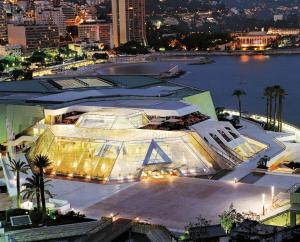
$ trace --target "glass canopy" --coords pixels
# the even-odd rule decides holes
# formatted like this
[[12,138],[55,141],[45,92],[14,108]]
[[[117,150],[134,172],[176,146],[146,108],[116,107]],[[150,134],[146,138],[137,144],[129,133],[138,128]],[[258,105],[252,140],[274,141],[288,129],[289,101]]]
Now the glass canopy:
[[129,123],[139,124],[144,121],[143,116],[132,116],[128,119],[122,119],[123,121],[133,119],[126,124],[118,124],[120,129],[105,129],[105,124],[101,130],[96,121],[91,128],[85,128],[85,120],[92,120],[91,116],[85,115],[80,119],[76,125],[54,125],[47,129],[39,138],[28,154],[29,158],[31,159],[40,154],[48,156],[52,162],[51,170],[53,174],[87,178],[107,181],[110,180],[139,179],[145,169],[170,171],[175,170],[183,175],[188,173],[199,174],[208,174],[214,171],[211,158],[197,141],[194,137],[195,133],[187,131],[169,131],[137,129],[122,129]]
[[79,119],[76,124],[77,127],[85,128],[104,129],[133,129],[142,127],[146,126],[149,122],[145,114],[137,110],[112,109],[103,109],[102,111],[91,113],[87,113],[82,115]]

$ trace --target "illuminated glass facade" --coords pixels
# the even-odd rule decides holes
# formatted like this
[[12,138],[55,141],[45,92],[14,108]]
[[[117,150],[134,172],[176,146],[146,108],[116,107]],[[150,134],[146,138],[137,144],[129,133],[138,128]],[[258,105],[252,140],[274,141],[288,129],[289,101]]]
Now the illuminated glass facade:
[[195,138],[196,133],[189,131],[172,131],[139,129],[148,123],[147,117],[142,113],[137,112],[133,113],[128,112],[115,114],[100,112],[98,116],[97,113],[89,113],[82,115],[75,125],[52,125],[41,135],[35,145],[33,146],[28,155],[31,159],[40,154],[48,156],[52,162],[51,173],[58,175],[63,175],[73,177],[80,177],[107,181],[108,180],[132,180],[137,179],[152,172],[158,171],[161,173],[186,175],[190,174],[197,175],[214,173],[213,161]]

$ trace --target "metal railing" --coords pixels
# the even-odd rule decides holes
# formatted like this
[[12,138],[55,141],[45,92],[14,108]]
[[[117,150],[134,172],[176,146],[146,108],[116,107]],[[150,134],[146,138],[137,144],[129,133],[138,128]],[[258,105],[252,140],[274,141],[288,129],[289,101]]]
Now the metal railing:
[[226,165],[231,169],[233,169],[237,164],[230,159],[230,155],[220,149],[216,147],[215,147],[209,143],[204,141],[201,136],[197,136],[199,137],[197,138],[193,136],[193,137],[199,144],[208,154],[212,159],[213,160],[222,159],[220,160],[225,161]]
[[236,158],[229,153],[227,153],[216,147],[210,144],[208,144],[211,149],[213,150],[222,157],[223,160],[225,160],[227,165],[231,168],[233,168],[239,164],[240,163],[235,161]]
[[297,191],[298,188],[299,190],[300,186],[300,183],[296,183],[288,189],[287,190],[286,192],[289,193],[293,193]]

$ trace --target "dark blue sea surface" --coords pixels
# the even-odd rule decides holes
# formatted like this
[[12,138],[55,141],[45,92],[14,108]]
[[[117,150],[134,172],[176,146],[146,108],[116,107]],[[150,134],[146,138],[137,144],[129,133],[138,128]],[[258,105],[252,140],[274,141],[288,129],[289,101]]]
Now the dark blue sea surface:
[[216,62],[212,64],[200,65],[189,65],[185,62],[160,62],[137,64],[120,65],[112,66],[102,69],[100,73],[107,74],[153,74],[161,72],[168,69],[172,64],[178,64],[180,69],[185,70],[186,74],[172,81],[189,85],[210,91],[214,100],[215,106],[222,106],[237,109],[237,98],[232,96],[234,89],[242,89],[246,91],[247,95],[242,97],[242,102],[244,111],[264,114],[266,106],[263,97],[263,91],[266,86],[279,85],[285,89],[288,95],[285,98],[283,115],[285,120],[300,126],[300,55],[265,56],[261,55],[256,56],[224,56],[212,57]]

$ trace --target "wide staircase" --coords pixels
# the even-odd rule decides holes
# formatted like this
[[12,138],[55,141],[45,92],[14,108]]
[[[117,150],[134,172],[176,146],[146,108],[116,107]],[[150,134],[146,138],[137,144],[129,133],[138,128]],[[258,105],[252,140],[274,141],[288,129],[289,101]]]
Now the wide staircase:
[[157,229],[154,229],[150,230],[150,231],[146,233],[147,238],[152,242],[172,242],[172,238],[170,237],[169,232],[168,234],[165,230]]
[[103,230],[109,224],[104,221],[95,221],[91,222],[87,222],[81,223],[71,224],[56,226],[52,226],[46,227],[48,226],[38,228],[18,230],[5,233],[9,239],[13,241],[20,241],[24,242],[29,241],[43,241],[47,240],[60,241],[60,239],[73,237],[82,236],[86,235],[89,231],[96,229]]
[[128,219],[124,219],[120,218],[115,221],[116,222],[111,223],[107,226],[102,229],[97,230],[97,228],[95,228],[95,230],[90,231],[87,237],[84,241],[85,242],[110,242],[116,239],[123,234],[130,230],[132,226],[132,221]]
[[159,225],[155,225],[140,223],[133,223],[132,232],[146,235],[149,241],[154,242],[170,242],[174,241],[172,233],[167,229],[164,227]]

